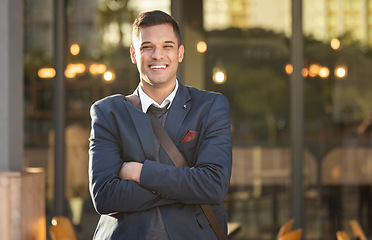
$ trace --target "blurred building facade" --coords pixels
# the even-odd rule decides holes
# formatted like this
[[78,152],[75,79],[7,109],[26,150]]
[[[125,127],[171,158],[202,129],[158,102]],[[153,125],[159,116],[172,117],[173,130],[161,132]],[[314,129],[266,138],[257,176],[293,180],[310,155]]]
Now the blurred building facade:
[[[372,45],[372,29],[371,8],[372,2],[368,0],[303,0],[304,9],[303,7],[304,34],[313,35],[316,39],[320,39],[326,41],[339,36],[349,32],[354,38],[358,39],[364,44]],[[204,2],[204,27],[207,31],[232,27],[246,29],[256,27],[261,27],[279,32],[284,32],[288,37],[291,33],[291,2],[287,0],[272,1],[268,0],[208,0]]]

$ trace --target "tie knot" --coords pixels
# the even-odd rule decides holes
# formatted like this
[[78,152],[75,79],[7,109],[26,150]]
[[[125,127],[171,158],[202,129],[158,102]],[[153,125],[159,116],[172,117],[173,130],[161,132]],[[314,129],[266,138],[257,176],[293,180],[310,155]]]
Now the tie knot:
[[159,118],[165,114],[167,112],[169,104],[168,103],[165,107],[159,108],[153,105],[150,105],[150,106],[147,111],[157,118]]

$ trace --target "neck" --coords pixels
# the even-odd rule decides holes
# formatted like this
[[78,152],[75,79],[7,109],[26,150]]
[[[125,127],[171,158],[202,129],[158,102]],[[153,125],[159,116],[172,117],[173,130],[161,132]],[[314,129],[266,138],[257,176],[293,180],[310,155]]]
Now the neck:
[[141,81],[141,86],[144,92],[152,99],[160,105],[172,92],[174,89],[176,85],[176,81],[172,82],[171,84],[161,85],[150,85],[146,83],[143,81]]

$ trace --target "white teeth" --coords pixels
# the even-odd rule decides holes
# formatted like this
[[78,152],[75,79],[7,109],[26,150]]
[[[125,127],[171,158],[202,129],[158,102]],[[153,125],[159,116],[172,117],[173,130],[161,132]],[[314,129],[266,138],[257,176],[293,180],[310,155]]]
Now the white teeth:
[[162,66],[152,66],[149,68],[154,69],[164,69],[167,67],[164,65]]

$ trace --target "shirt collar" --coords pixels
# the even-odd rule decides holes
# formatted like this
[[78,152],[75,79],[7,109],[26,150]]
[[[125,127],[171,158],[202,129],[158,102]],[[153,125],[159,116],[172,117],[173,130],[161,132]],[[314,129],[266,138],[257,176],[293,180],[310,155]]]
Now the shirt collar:
[[143,90],[141,84],[139,85],[138,90],[139,97],[141,101],[142,109],[143,112],[146,113],[148,109],[151,105],[161,108],[169,104],[167,108],[169,109],[176,94],[178,87],[178,81],[176,78],[176,85],[174,89],[171,93],[160,105],[148,96]]

